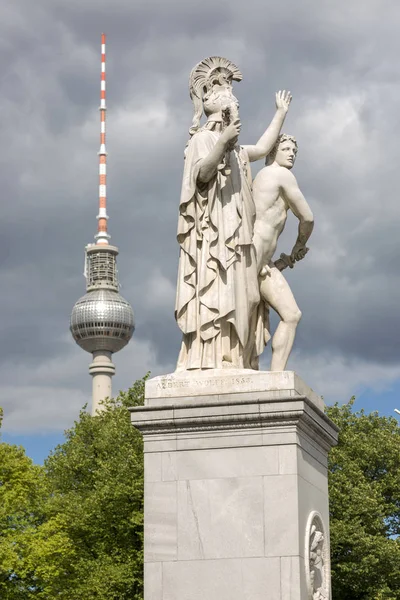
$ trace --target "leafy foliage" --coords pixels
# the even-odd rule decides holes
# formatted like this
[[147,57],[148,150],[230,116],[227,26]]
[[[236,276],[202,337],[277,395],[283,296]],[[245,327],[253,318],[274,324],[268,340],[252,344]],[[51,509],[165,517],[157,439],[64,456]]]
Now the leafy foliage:
[[[43,506],[45,495],[44,472],[42,467],[33,464],[32,460],[27,457],[23,448],[2,442],[0,446],[0,598],[7,600],[24,600],[30,597],[30,589],[36,587],[36,578],[33,571],[29,567],[28,555],[30,542],[44,519]],[[0,423],[2,415],[0,411]]]
[[141,435],[131,426],[128,407],[144,404],[144,378],[116,398],[104,401],[102,411],[93,417],[82,410],[78,421],[66,433],[66,441],[55,449],[42,467],[36,466],[26,457],[22,448],[0,443],[0,598],[6,600],[51,599],[68,600],[138,600],[142,598],[143,494],[143,452]]
[[349,403],[341,406],[337,404],[327,409],[327,414],[340,428],[339,445],[330,452],[329,478],[332,573],[333,597],[339,600],[400,600],[400,537],[400,481],[400,428],[396,419],[379,416],[377,412],[366,414],[362,411],[353,413],[354,397]]
[[[120,393],[117,399],[104,400],[103,410],[93,417],[83,411],[72,429],[66,432],[66,442],[57,448],[45,463],[50,495],[46,508],[46,514],[51,520],[60,519],[61,531],[66,534],[72,545],[71,560],[67,575],[64,573],[60,580],[52,578],[58,585],[51,592],[64,600],[96,599],[119,600],[125,599],[136,600],[142,597],[143,493],[143,453],[141,436],[131,425],[128,407],[144,404],[144,380],[140,380],[126,393]],[[68,588],[64,587],[66,576],[68,580]]]

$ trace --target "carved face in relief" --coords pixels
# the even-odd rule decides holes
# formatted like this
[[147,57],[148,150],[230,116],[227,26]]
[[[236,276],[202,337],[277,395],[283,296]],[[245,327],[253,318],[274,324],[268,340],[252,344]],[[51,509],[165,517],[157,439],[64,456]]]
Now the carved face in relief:
[[293,167],[296,158],[297,152],[297,147],[296,143],[289,139],[281,142],[278,147],[275,157],[275,161],[281,166],[290,169]]

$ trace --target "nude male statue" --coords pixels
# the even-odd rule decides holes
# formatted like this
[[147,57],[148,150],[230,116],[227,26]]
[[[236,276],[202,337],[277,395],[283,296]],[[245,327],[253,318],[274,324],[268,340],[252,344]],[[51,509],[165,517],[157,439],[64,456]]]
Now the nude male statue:
[[[271,371],[284,371],[294,342],[296,328],[302,316],[290,288],[281,271],[288,266],[292,268],[296,261],[303,259],[308,250],[306,244],[312,232],[314,223],[312,211],[299,188],[295,177],[291,172],[297,153],[297,141],[291,136],[282,133],[266,161],[267,166],[258,173],[254,181],[253,190],[256,213],[253,241],[256,250],[257,264],[260,280],[260,294],[262,299],[277,312],[281,320],[272,339],[272,354]],[[299,220],[298,237],[290,255],[282,255],[276,262],[271,261],[277,245],[278,239],[284,228],[289,208]]]

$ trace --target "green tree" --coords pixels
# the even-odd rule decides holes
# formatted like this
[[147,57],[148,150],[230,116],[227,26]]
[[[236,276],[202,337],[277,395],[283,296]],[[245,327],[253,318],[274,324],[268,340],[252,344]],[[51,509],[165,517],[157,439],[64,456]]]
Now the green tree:
[[400,537],[400,480],[400,428],[396,419],[379,416],[377,412],[365,414],[363,410],[353,413],[354,397],[349,403],[341,406],[337,404],[327,409],[327,415],[340,427],[339,444],[329,454],[329,480],[332,574],[333,600],[400,600]]
[[[33,464],[32,460],[26,456],[24,449],[18,446],[0,442],[0,598],[6,600],[26,600],[31,597],[36,589],[36,577],[27,560],[29,552],[30,542],[44,518],[45,484],[43,468]],[[2,412],[0,408],[0,426],[2,418]]]
[[143,496],[143,458],[142,437],[131,425],[128,407],[141,405],[144,401],[144,379],[138,381],[125,393],[121,393],[117,398],[104,401],[102,412],[93,417],[83,410],[79,419],[66,434],[66,441],[55,449],[45,463],[45,469],[49,496],[46,506],[46,522],[38,528],[37,535],[42,543],[52,531],[58,535],[63,544],[62,558],[68,558],[68,565],[59,555],[54,558],[49,547],[44,553],[40,548],[35,558],[36,572],[48,599],[56,598],[62,600],[138,600],[142,597]]

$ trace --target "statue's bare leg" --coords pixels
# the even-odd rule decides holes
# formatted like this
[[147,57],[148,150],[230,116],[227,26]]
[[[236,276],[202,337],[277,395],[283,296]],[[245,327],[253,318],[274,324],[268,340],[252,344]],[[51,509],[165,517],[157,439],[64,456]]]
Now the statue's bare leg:
[[281,320],[272,339],[272,352],[271,371],[281,371],[285,370],[287,363],[294,341],[296,329],[301,317],[301,313],[288,284],[281,272],[274,266],[271,265],[267,275],[261,278],[260,285],[260,292],[262,299],[266,301],[279,315]]
[[[268,255],[269,244],[267,239],[261,235],[259,231],[255,230],[253,240],[253,245],[255,250],[257,265],[257,272],[258,274],[264,265],[270,262]],[[272,252],[270,249],[270,255],[271,257],[274,251],[272,247]],[[259,223],[256,220],[255,229]]]

